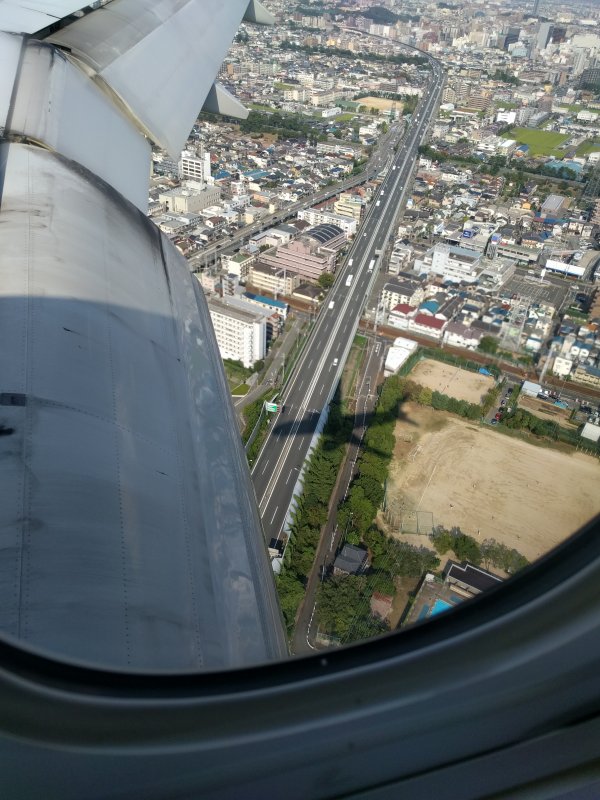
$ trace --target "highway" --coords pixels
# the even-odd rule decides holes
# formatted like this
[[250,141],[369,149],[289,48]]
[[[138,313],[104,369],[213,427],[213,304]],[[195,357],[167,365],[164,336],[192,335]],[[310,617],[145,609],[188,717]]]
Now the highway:
[[428,94],[423,97],[395,153],[391,148],[387,173],[357,235],[348,257],[322,307],[310,337],[283,394],[281,412],[272,419],[270,432],[253,466],[252,476],[267,541],[280,537],[297,480],[322,411],[328,404],[338,383],[361,316],[378,270],[378,252],[385,249],[417,157],[417,150],[432,116],[437,110],[443,83],[441,65],[431,58],[432,75]]
[[200,271],[217,260],[220,255],[236,251],[251,239],[255,234],[268,229],[297,215],[298,211],[316,205],[349,189],[357,186],[375,177],[385,165],[386,161],[393,153],[393,146],[397,140],[399,131],[405,124],[402,122],[393,124],[390,129],[378,142],[377,149],[366,164],[363,171],[340,182],[324,188],[310,196],[304,196],[295,202],[241,229],[230,237],[219,240],[187,259],[191,272]]

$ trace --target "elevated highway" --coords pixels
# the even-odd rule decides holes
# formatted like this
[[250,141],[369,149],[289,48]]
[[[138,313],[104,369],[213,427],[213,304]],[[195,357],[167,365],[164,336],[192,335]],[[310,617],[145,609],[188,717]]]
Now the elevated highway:
[[443,83],[443,76],[440,63],[432,59],[432,75],[429,90],[415,111],[410,125],[391,158],[387,173],[360,229],[348,257],[318,316],[310,338],[281,398],[282,410],[272,422],[269,434],[252,470],[254,485],[267,540],[280,537],[299,476],[321,415],[333,396],[378,269],[378,255],[386,246],[414,168],[418,147],[437,108]]

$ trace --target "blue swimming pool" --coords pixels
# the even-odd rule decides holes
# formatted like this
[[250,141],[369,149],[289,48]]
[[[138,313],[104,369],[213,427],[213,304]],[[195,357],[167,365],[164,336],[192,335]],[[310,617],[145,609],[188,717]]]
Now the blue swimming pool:
[[431,616],[442,612],[452,608],[452,605],[440,599],[436,599],[431,609]]

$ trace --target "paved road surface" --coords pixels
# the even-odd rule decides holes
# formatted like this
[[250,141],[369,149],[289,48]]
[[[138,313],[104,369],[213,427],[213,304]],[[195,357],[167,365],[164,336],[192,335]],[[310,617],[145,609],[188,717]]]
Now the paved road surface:
[[397,152],[350,251],[348,262],[344,265],[317,318],[313,331],[283,396],[284,409],[272,425],[270,433],[255,463],[252,473],[258,502],[267,540],[280,538],[299,471],[303,464],[321,412],[327,405],[339,380],[343,366],[377,271],[377,251],[385,249],[416,160],[417,150],[430,119],[437,109],[443,81],[440,66],[435,61],[431,90],[422,101],[413,118],[411,126],[400,143]]

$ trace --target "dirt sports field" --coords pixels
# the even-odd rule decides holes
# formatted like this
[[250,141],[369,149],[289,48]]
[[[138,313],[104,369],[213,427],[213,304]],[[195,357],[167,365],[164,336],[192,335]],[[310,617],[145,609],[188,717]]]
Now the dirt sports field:
[[357,102],[365,106],[379,110],[390,110],[395,103],[397,113],[401,113],[403,106],[402,102],[383,98],[368,96],[359,99]]
[[[516,549],[530,560],[534,560],[557,544],[600,511],[600,463],[598,459],[575,452],[565,453],[527,443],[446,413],[405,402],[396,429],[396,446],[388,483],[388,507],[396,520],[407,511],[419,510],[433,513],[433,525],[458,526],[466,533],[482,539],[492,538]],[[414,543],[421,538],[408,534],[402,537]]]
[[410,379],[423,386],[455,398],[476,404],[480,403],[483,397],[494,385],[494,378],[458,368],[452,365],[424,358],[410,373]]

